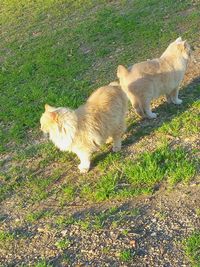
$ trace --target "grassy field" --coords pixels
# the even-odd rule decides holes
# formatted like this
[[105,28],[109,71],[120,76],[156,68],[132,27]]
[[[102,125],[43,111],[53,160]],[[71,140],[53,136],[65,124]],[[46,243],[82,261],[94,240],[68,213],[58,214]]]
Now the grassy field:
[[[80,175],[77,170],[78,160],[74,154],[60,152],[49,142],[45,142],[39,129],[39,119],[46,103],[56,106],[66,106],[75,108],[84,102],[93,90],[116,79],[116,69],[119,64],[130,65],[136,62],[159,56],[171,41],[181,35],[193,46],[197,46],[199,42],[199,19],[200,5],[198,1],[184,1],[137,0],[133,1],[81,0],[74,1],[70,0],[35,0],[3,0],[1,6],[2,31],[0,46],[1,51],[0,122],[0,199],[3,209],[11,214],[20,216],[20,221],[11,220],[8,226],[4,225],[4,211],[0,217],[2,224],[0,235],[0,247],[5,255],[12,249],[12,244],[16,239],[25,244],[30,237],[22,232],[18,233],[8,230],[27,225],[34,226],[42,220],[53,221],[55,233],[70,225],[78,225],[84,229],[100,229],[114,211],[111,207],[106,212],[95,215],[86,214],[83,220],[72,215],[74,210],[69,214],[58,213],[63,207],[77,205],[93,205],[112,201],[123,202],[141,195],[152,194],[164,184],[171,191],[180,183],[187,184],[197,179],[199,171],[199,153],[197,144],[199,131],[199,113],[200,103],[198,99],[200,88],[198,73],[192,73],[192,78],[184,83],[180,94],[184,103],[180,106],[168,105],[162,97],[153,104],[160,116],[155,120],[151,121],[139,119],[131,108],[127,117],[127,132],[124,138],[122,151],[118,153],[111,153],[110,146],[106,145],[92,157],[92,170],[86,175]],[[194,242],[197,252],[199,251],[199,235],[198,233],[187,240],[185,253],[197,267],[200,263],[199,258],[191,248]],[[54,242],[59,254],[70,246],[70,241],[66,238]],[[133,256],[128,248],[119,253],[119,261],[127,262]],[[30,259],[30,262],[36,266],[50,266],[41,254],[41,261]],[[53,203],[55,208],[45,209]],[[69,262],[63,255],[63,261]]]

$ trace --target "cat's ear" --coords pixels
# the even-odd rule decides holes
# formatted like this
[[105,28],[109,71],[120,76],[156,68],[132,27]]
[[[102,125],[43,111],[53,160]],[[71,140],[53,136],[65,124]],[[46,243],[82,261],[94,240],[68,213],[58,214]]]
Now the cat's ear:
[[55,108],[47,104],[45,104],[45,112],[47,112],[49,116],[52,120],[57,122],[58,120],[58,114],[55,110],[54,112]]
[[182,51],[191,49],[190,48],[190,47],[187,42],[186,40],[182,41],[177,44],[178,48]]
[[179,37],[174,41],[177,43],[178,43],[182,42],[182,38],[180,37]]
[[183,45],[185,49],[189,47],[188,46],[187,40],[184,40],[183,43]]
[[58,121],[58,113],[54,111],[53,112],[49,112],[49,115],[52,120],[56,122]]
[[117,77],[120,78],[123,76],[126,76],[128,74],[128,70],[122,65],[119,65],[117,69]]
[[54,111],[55,108],[47,104],[45,104],[45,111],[50,112]]

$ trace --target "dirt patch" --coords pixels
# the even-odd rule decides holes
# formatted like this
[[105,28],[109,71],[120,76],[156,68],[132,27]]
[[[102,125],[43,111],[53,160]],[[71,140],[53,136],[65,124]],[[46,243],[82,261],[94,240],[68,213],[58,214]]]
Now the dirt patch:
[[[76,223],[62,228],[62,230],[55,229],[54,222],[49,218],[32,225],[27,223],[20,226],[20,218],[13,217],[15,224],[12,223],[11,232],[18,233],[19,240],[15,240],[10,247],[1,248],[1,263],[7,266],[20,266],[21,263],[28,264],[34,263],[42,256],[55,266],[163,266],[190,266],[182,250],[182,240],[196,229],[200,228],[200,219],[195,211],[200,208],[200,185],[197,181],[188,186],[181,185],[170,192],[163,186],[154,196],[137,198],[123,202],[115,202],[85,207],[65,207],[62,211],[58,209],[57,213],[66,215],[73,213],[74,217],[84,218],[84,215],[90,212],[94,214],[113,206],[117,207],[116,211],[106,219],[100,229],[85,229]],[[57,241],[63,239],[68,239],[70,244],[68,248],[61,251],[55,245]],[[130,251],[131,257],[127,263],[120,260],[123,251]],[[3,221],[4,229],[8,225],[11,214]],[[138,209],[138,214],[131,214],[131,211]]]

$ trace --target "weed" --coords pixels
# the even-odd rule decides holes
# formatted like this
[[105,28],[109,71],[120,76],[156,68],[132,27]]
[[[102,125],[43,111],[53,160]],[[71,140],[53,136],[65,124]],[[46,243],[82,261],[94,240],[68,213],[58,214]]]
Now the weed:
[[0,242],[5,242],[9,241],[7,242],[14,240],[14,234],[12,233],[7,232],[3,231],[0,231]]
[[12,233],[5,231],[0,231],[0,249],[4,249],[10,246],[14,240],[15,239],[15,235],[16,234]]
[[196,215],[200,217],[200,208],[196,208],[195,211]]
[[73,185],[66,185],[62,187],[62,191],[59,193],[60,197],[59,196],[59,201],[62,206],[69,202],[73,201],[75,196],[75,189]]
[[31,223],[35,222],[42,218],[51,216],[53,213],[52,211],[45,210],[41,210],[43,211],[40,211],[29,213],[26,215],[26,220]]
[[67,249],[70,245],[70,241],[66,238],[64,239],[62,239],[56,242],[55,245],[58,249],[63,250]]
[[71,216],[58,216],[56,219],[56,224],[59,228],[63,228],[74,223],[75,221],[75,219]]
[[126,249],[122,251],[121,250],[119,257],[122,262],[128,262],[133,258],[133,254],[131,250],[130,249]]
[[184,246],[186,255],[188,256],[191,262],[193,267],[197,267],[200,266],[200,232],[195,232],[187,238],[184,242]]
[[45,260],[44,259],[42,260],[32,266],[36,267],[50,267],[54,266],[50,264]]
[[99,180],[97,184],[94,197],[95,197],[95,200],[100,201],[107,199],[115,195],[116,190],[117,182],[119,178],[119,177],[118,173],[111,172],[106,175],[102,176]]

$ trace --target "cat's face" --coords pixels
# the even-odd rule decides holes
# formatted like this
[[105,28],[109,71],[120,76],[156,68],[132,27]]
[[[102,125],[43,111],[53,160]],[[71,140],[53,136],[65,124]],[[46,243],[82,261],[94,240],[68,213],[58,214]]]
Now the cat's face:
[[42,132],[45,134],[49,134],[51,129],[57,127],[58,115],[55,108],[48,105],[45,105],[45,111],[42,115],[40,119],[40,123]]

